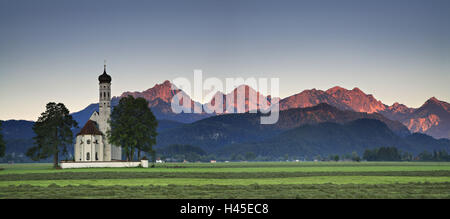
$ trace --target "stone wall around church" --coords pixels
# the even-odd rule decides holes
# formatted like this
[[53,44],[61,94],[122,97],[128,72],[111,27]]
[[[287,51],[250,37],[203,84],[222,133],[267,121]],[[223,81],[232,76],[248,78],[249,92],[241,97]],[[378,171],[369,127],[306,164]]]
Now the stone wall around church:
[[59,166],[63,169],[78,168],[113,168],[132,167],[136,167],[141,166],[145,168],[148,168],[148,160],[143,160],[139,161],[135,161],[131,162],[123,161],[114,161],[106,162],[108,161],[98,162],[61,162]]

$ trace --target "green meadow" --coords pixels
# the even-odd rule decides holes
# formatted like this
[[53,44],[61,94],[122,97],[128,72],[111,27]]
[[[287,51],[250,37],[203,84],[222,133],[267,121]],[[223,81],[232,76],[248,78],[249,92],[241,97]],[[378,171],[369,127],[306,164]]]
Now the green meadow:
[[74,169],[52,169],[51,164],[0,164],[0,198],[248,198],[252,199],[257,198],[450,198],[450,163],[442,162],[288,162],[231,162],[229,163],[181,163],[157,164],[155,168],[96,168]]

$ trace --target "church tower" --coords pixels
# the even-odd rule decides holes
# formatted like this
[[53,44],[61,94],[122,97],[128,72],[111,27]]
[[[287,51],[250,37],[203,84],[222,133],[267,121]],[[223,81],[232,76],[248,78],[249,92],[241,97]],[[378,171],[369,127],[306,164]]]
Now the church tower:
[[[111,112],[111,83],[112,79],[111,76],[106,73],[106,62],[104,65],[104,72],[98,77],[99,83],[99,106],[98,125],[100,130],[105,136],[110,127],[108,122],[110,118]],[[121,151],[120,147],[116,147],[111,145],[105,137],[104,152],[104,161],[115,160],[121,160]]]
[[110,98],[111,92],[111,80],[112,80],[111,76],[106,73],[106,63],[104,66],[104,70],[103,74],[98,77],[99,83],[99,115],[102,119],[99,125],[102,132],[105,133],[106,127],[102,127],[102,125],[107,125],[107,123],[102,124],[104,119],[105,122],[109,119],[111,112],[111,96]]

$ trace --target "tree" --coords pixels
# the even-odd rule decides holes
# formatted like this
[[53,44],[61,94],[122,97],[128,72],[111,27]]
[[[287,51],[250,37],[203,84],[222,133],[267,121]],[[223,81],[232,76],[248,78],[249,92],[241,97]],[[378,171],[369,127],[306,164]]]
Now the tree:
[[143,98],[136,98],[129,96],[120,100],[118,105],[113,109],[109,123],[110,123],[111,130],[107,131],[109,142],[114,145],[120,145],[123,149],[128,161],[133,160],[136,150],[138,153],[138,159],[140,159],[140,153],[143,152],[152,154],[153,150],[152,147],[156,142],[156,138],[157,134],[156,130],[157,124],[157,120],[147,105],[150,103]]
[[354,161],[359,162],[361,159],[357,152],[355,151],[353,151],[352,154],[352,161]]
[[413,156],[412,154],[408,152],[404,152],[403,154],[402,152],[402,160],[405,161],[409,161],[413,160]]
[[1,132],[2,130],[1,126],[2,124],[1,120],[0,122],[0,157],[4,157],[5,155],[6,145],[3,139],[3,136]]
[[71,129],[74,127],[78,127],[77,122],[73,119],[68,110],[63,103],[57,103],[51,102],[46,105],[46,111],[42,113],[32,128],[36,135],[33,139],[35,145],[27,150],[26,155],[35,161],[53,156],[54,160],[52,165],[56,168],[58,165],[58,158],[60,153],[63,155],[67,155],[67,146],[73,144],[73,134]]
[[334,155],[333,158],[334,161],[338,162],[339,160],[339,155]]
[[240,154],[232,153],[234,154],[232,154],[230,159],[233,161],[241,161],[245,160],[244,156]]
[[433,156],[430,152],[426,151],[424,151],[418,155],[419,159],[419,160],[424,161],[431,161],[433,160]]
[[247,161],[251,161],[255,159],[256,157],[256,155],[252,152],[247,152],[244,156]]

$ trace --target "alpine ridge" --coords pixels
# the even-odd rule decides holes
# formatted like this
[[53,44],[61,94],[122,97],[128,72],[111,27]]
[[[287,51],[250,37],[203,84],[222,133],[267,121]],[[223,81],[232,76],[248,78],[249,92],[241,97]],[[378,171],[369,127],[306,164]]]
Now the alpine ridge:
[[[437,138],[450,138],[450,104],[433,97],[428,100],[419,108],[411,108],[403,104],[397,102],[389,106],[376,99],[372,94],[366,94],[360,89],[356,87],[350,90],[339,86],[335,86],[327,90],[309,89],[282,99],[278,102],[281,111],[289,109],[311,107],[323,103],[328,104],[342,110],[351,110],[357,112],[362,112],[371,114],[378,113],[392,120],[401,122],[412,132],[418,132],[427,134]],[[214,113],[210,114],[206,113],[199,114],[195,113],[186,113],[176,114],[172,112],[171,105],[171,99],[179,92],[188,99],[191,99],[185,92],[179,89],[171,90],[172,83],[167,80],[160,84],[157,84],[151,88],[141,92],[125,92],[121,95],[112,99],[112,105],[115,106],[120,98],[130,95],[134,97],[142,97],[149,101],[149,106],[158,119],[171,120],[184,123],[191,123],[217,114]],[[265,96],[261,94],[248,85],[242,85],[237,87],[231,92],[227,94],[218,92],[203,106],[201,103],[191,100],[191,108],[200,107],[211,109],[215,106],[215,97],[222,96],[223,100],[223,112],[218,114],[226,114],[232,112],[247,112],[252,109],[266,109],[270,106],[271,96]],[[237,106],[237,91],[240,89],[245,91],[244,100],[244,106]],[[91,110],[95,108],[95,104],[87,107],[85,110]],[[74,117],[84,114],[80,112],[74,113]],[[254,94],[257,98],[254,100],[249,96]],[[229,104],[232,97],[234,100],[234,104]]]

